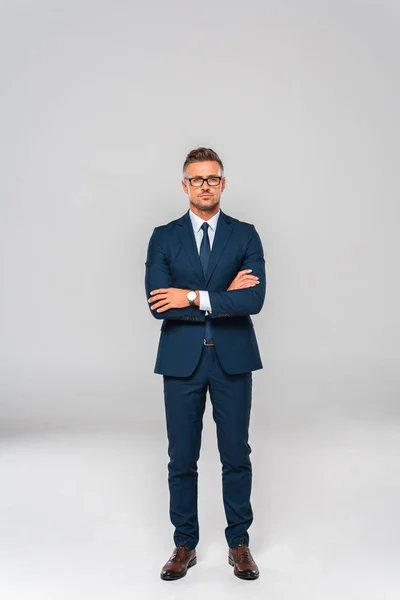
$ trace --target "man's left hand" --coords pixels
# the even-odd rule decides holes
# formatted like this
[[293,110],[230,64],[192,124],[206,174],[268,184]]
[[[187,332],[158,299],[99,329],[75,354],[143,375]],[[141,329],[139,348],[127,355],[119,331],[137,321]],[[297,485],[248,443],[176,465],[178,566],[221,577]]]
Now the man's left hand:
[[150,310],[156,309],[159,313],[174,308],[183,308],[189,306],[189,302],[186,296],[189,290],[188,289],[172,288],[160,288],[150,292],[151,296],[148,300],[149,303],[153,303]]

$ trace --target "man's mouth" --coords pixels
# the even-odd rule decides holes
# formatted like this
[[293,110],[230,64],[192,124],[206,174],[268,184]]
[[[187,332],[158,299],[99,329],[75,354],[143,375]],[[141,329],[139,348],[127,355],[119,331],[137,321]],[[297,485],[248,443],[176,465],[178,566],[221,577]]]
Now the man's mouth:
[[206,194],[204,195],[200,195],[200,197],[212,197],[212,195],[210,194]]

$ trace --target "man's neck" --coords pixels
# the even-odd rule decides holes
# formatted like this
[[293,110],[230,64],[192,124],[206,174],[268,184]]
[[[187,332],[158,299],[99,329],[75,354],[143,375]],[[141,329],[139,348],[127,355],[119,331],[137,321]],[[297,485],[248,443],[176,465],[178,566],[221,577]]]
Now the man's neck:
[[190,206],[191,213],[192,212],[197,216],[205,221],[209,220],[219,212],[220,208],[219,203],[218,205],[211,213],[207,211],[201,211],[199,210],[195,207]]

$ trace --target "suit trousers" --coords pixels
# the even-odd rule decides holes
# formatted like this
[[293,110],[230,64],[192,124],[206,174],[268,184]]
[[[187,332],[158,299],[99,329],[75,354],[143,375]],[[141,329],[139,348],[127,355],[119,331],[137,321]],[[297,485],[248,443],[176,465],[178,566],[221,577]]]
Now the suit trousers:
[[248,529],[254,519],[250,499],[252,483],[252,467],[250,459],[251,448],[248,442],[250,416],[252,396],[252,372],[231,375],[224,371],[218,358],[215,346],[204,346],[199,362],[193,374],[188,377],[179,377],[163,375],[165,409],[168,441],[168,481],[170,497],[170,519],[175,529],[173,537],[176,546],[183,542],[188,548],[195,548],[199,540],[198,501],[198,477],[197,462],[199,458],[207,388],[211,399],[213,418],[216,424],[217,442],[222,468],[222,493],[227,525],[225,531],[225,538],[230,548],[242,542],[249,544]]

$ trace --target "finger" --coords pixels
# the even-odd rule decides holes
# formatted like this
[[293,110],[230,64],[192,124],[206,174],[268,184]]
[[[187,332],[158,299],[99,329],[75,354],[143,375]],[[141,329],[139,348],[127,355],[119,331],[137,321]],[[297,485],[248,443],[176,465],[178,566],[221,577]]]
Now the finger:
[[163,306],[164,304],[169,302],[168,299],[164,298],[163,299],[159,299],[155,304],[151,305],[151,310],[157,309],[159,307]]
[[256,286],[259,282],[242,282],[241,284],[241,288],[245,288],[252,287]]
[[241,271],[238,273],[238,275],[240,278],[245,276],[252,271],[252,269],[249,269]]
[[159,300],[167,298],[167,294],[163,293],[165,294],[158,294],[148,299],[149,304],[150,303],[155,302]]
[[247,280],[245,283],[251,286],[254,286],[260,283],[260,281],[258,280]]
[[151,310],[157,309],[166,304],[168,304],[169,301],[165,298],[162,300],[160,300],[151,306]]
[[158,308],[156,312],[164,312],[170,308],[170,303],[168,302],[166,303],[162,306],[163,307]]
[[161,289],[157,289],[150,292],[150,295],[155,295],[155,294],[167,292],[169,288],[159,288]]
[[238,282],[239,283],[244,281],[247,282],[249,281],[254,282],[258,281],[258,277],[250,275],[244,275],[239,279],[237,280]]

